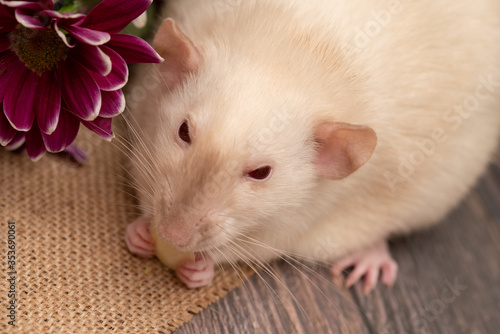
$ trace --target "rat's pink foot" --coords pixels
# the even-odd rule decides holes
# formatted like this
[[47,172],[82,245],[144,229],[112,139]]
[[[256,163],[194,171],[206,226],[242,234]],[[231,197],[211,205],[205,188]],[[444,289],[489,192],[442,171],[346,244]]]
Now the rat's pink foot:
[[152,238],[149,230],[150,222],[150,218],[140,217],[133,222],[127,226],[125,237],[126,244],[130,252],[136,255],[143,257],[150,257],[154,256],[154,247],[152,242]]
[[338,276],[345,270],[350,267],[355,267],[346,279],[346,287],[351,287],[364,276],[364,292],[369,293],[377,284],[380,273],[382,283],[388,286],[392,286],[396,280],[398,268],[397,264],[392,258],[389,252],[387,242],[383,241],[356,253],[349,255],[338,262],[331,267],[331,271],[334,276]]
[[214,263],[212,259],[208,256],[202,256],[198,252],[195,255],[195,261],[189,261],[185,262],[177,268],[176,273],[177,277],[189,288],[195,288],[205,286],[210,284],[214,276]]

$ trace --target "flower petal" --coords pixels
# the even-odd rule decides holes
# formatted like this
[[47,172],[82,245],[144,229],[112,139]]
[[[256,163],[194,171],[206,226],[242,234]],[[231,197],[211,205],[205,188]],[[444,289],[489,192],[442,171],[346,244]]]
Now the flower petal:
[[111,38],[109,33],[90,29],[76,26],[77,25],[66,25],[60,24],[63,22],[58,22],[59,26],[60,27],[68,32],[72,36],[76,39],[84,43],[92,45],[101,45],[107,43]]
[[16,29],[18,24],[17,21],[10,23],[12,22],[10,22],[3,24],[2,21],[4,20],[0,20],[0,33],[8,33],[15,30]]
[[125,109],[126,104],[124,95],[121,89],[114,91],[101,91],[102,99],[102,106],[99,115],[101,117],[107,118],[114,117],[122,113]]
[[57,127],[53,133],[49,135],[41,133],[46,149],[50,152],[54,153],[62,151],[74,141],[78,133],[80,121],[70,113],[65,111],[60,114],[59,121]]
[[77,43],[70,43],[68,36],[62,31],[61,30],[57,21],[55,21],[52,26],[54,30],[58,35],[64,43],[68,48],[74,48],[76,44]]
[[22,25],[28,28],[38,30],[42,29],[46,29],[46,26],[51,22],[47,17],[38,15],[38,12],[49,9],[54,9],[53,5],[52,0],[45,0],[43,1],[10,1],[8,6],[15,8],[14,14],[17,21]]
[[17,133],[18,131],[15,130],[10,124],[3,111],[3,108],[1,102],[0,105],[0,145],[5,146],[10,143]]
[[0,35],[0,52],[2,52],[8,49],[9,49],[11,42],[8,37],[7,35]]
[[36,30],[46,29],[40,17],[35,17],[32,10],[27,10],[20,8],[19,8],[15,10],[15,15],[16,19],[19,23],[25,27]]
[[37,87],[35,105],[37,122],[40,129],[43,133],[50,134],[56,129],[58,123],[61,106],[61,91],[54,72],[46,71],[40,78],[40,82]]
[[77,163],[78,163],[82,164],[86,162],[88,158],[86,153],[77,146],[75,145],[70,145],[63,151],[70,155]]
[[10,11],[9,7],[3,6],[3,1],[0,0],[0,23],[4,23],[3,22],[4,17],[8,17],[11,16],[11,9]]
[[111,33],[117,33],[121,31],[134,19],[144,12],[151,4],[153,0],[136,0],[132,1],[114,0],[104,0],[92,9],[85,20],[82,24],[83,27],[104,31]]
[[40,159],[46,151],[43,139],[41,135],[40,131],[36,125],[26,132],[25,138],[26,144],[26,149],[29,157],[34,161],[36,161]]
[[64,62],[60,63],[58,73],[58,78],[62,92],[63,99],[71,112],[78,117],[84,120],[90,121],[96,118],[101,108],[102,99],[98,85],[84,67],[74,59],[69,58]]
[[0,101],[3,101],[5,90],[11,83],[10,79],[12,75],[16,74],[16,77],[24,71],[25,67],[19,60],[14,52],[8,51],[0,55]]
[[114,135],[111,128],[112,120],[111,118],[106,118],[98,117],[93,121],[89,122],[85,121],[82,121],[82,124],[90,130],[107,140],[109,141],[114,138]]
[[71,56],[77,59],[82,65],[91,70],[103,76],[107,75],[111,72],[112,68],[112,63],[110,57],[103,52],[98,46],[90,45],[82,43],[78,43],[75,48],[71,49]]
[[6,149],[10,151],[14,151],[20,148],[25,142],[25,132],[17,132],[13,139],[9,142],[9,144],[5,146],[5,150]]
[[111,36],[111,40],[106,45],[115,51],[124,59],[127,64],[134,63],[161,63],[163,60],[151,46],[151,45],[142,39],[133,35],[121,34],[116,34]]
[[100,46],[101,50],[105,52],[110,58],[112,62],[112,70],[107,76],[103,76],[92,71],[91,74],[101,90],[108,91],[112,91],[120,89],[127,83],[129,74],[127,65],[121,56],[117,53],[111,49],[105,46]]
[[15,8],[26,8],[30,9],[34,11],[39,11],[45,9],[53,10],[54,9],[53,0],[49,0],[35,1],[34,0],[28,1],[12,1],[0,0],[0,4],[2,4],[8,7]]
[[43,0],[41,1],[43,4],[44,8],[48,9],[49,10],[54,10],[54,3],[60,1],[58,0]]
[[9,32],[15,30],[18,24],[18,23],[13,14],[12,15],[12,10],[10,10],[6,7],[0,5],[0,33],[4,33]]
[[35,99],[36,87],[39,81],[37,74],[26,68],[22,72],[20,76],[11,75],[11,82],[5,87],[4,104],[4,112],[12,126],[19,131],[27,131],[31,129],[35,116]]
[[86,15],[77,13],[69,13],[65,12],[63,13],[52,10],[44,10],[39,12],[39,16],[44,16],[50,18],[56,19],[57,22],[63,23],[63,25],[71,25],[76,24],[81,22],[85,19]]
[[4,20],[0,20],[0,33],[8,33],[14,31],[17,27],[18,24],[17,21],[13,22],[9,22],[4,24],[1,22]]

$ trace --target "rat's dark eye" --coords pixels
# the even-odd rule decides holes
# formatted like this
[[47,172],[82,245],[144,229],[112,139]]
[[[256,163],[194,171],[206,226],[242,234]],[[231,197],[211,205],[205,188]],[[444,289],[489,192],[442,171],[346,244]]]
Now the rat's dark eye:
[[272,169],[270,166],[264,166],[254,170],[247,173],[248,177],[252,178],[253,179],[261,181],[266,180],[270,176]]
[[180,126],[178,130],[178,135],[181,140],[188,144],[192,143],[191,142],[190,134],[189,130],[189,126],[187,121],[184,121]]

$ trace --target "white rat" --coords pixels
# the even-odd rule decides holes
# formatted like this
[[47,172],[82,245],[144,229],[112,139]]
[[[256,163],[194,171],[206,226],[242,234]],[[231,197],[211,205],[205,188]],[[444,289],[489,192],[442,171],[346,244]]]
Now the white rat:
[[195,253],[197,257],[184,261],[177,269],[178,277],[190,287],[206,285],[212,280],[214,263],[243,261],[261,264],[283,256],[330,262],[334,275],[354,265],[346,283],[350,286],[364,276],[364,288],[371,291],[380,276],[384,284],[393,285],[398,267],[388,252],[386,240],[391,236],[426,227],[441,220],[464,196],[485,169],[497,145],[500,129],[500,0],[455,1],[441,0],[399,1],[281,0],[231,1],[171,0],[153,43],[165,62],[141,67],[134,85],[147,88],[146,99],[131,107],[136,137],[132,153],[132,171],[144,215],[127,227],[126,239],[130,252],[143,256],[154,256],[149,224],[153,219],[156,235],[181,251]]

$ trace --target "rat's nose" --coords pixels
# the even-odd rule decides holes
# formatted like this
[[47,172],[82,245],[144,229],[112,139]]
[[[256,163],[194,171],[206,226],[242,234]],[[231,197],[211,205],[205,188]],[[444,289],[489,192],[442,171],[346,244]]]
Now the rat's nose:
[[175,247],[180,249],[184,247],[188,246],[192,239],[193,234],[191,230],[185,225],[187,224],[183,222],[179,224],[164,224],[159,228],[160,236],[168,243],[169,243]]

